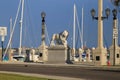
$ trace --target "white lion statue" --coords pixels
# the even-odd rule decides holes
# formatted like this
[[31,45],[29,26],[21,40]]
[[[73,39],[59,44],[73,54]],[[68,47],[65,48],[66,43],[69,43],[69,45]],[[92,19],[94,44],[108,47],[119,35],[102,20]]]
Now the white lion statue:
[[69,34],[67,30],[64,30],[64,31],[58,34],[53,34],[50,45],[56,45],[54,44],[58,45],[62,45],[67,46],[67,38]]

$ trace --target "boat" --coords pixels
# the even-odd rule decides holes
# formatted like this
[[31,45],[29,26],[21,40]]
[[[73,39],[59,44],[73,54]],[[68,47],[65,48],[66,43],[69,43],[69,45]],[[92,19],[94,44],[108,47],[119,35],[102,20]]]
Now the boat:
[[[24,0],[20,0],[18,7],[18,8],[15,20],[14,25],[12,25],[12,19],[10,19],[10,37],[9,41],[7,45],[7,47],[4,54],[3,59],[4,61],[4,58],[7,53],[10,48],[11,50],[11,46],[13,34],[16,26],[17,18],[18,20],[18,15],[20,11],[20,7],[21,9],[20,23],[19,21],[20,24],[20,36],[19,49],[17,51],[18,51],[16,55],[16,51],[17,50],[13,50],[14,52],[13,56],[12,54],[13,58],[13,59],[20,60],[25,60],[26,55],[25,57],[26,54],[24,53],[22,53],[23,48],[22,50],[22,32],[23,22],[24,8]],[[13,26],[13,27],[12,28],[12,26]]]

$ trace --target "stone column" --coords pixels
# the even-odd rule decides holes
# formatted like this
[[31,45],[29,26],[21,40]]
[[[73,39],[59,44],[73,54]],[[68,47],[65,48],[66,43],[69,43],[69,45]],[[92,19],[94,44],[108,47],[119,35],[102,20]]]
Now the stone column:
[[103,5],[103,0],[98,0],[98,48],[103,48],[103,22],[102,17]]

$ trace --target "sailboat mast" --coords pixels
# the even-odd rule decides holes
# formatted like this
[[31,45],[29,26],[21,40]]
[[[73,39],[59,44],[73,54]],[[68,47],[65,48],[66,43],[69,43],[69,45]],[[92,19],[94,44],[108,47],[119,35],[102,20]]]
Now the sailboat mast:
[[82,30],[81,34],[82,32],[81,36],[82,40],[81,38],[81,47],[83,50],[83,35],[84,31],[83,33],[84,28],[83,30],[84,22],[84,9],[82,7],[82,25],[81,23],[82,28],[80,29]]
[[72,60],[75,60],[75,35],[76,23],[76,5],[74,3],[74,15],[73,28],[73,43],[72,56]]
[[22,8],[21,13],[20,26],[20,41],[19,50],[19,54],[21,54],[21,50],[22,46],[21,47],[22,41],[22,29],[23,23],[23,19],[24,7],[24,0],[22,0]]
[[7,52],[11,42],[13,35],[16,25],[16,24],[18,17],[19,12],[21,3],[21,0],[20,1],[18,7],[17,13],[16,16],[15,21],[13,25],[12,30],[9,41],[8,42],[5,52],[3,58],[3,60]]
[[74,15],[73,28],[73,48],[75,48],[75,34],[76,22],[76,5],[74,3]]
[[[10,37],[12,34],[11,35],[12,32],[12,28],[13,30],[12,25],[12,16],[10,19]],[[12,46],[12,39],[10,42],[10,50]]]

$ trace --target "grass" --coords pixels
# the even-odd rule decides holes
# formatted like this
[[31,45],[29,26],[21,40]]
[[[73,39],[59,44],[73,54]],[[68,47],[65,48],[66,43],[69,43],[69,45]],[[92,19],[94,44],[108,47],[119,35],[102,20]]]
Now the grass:
[[10,74],[0,73],[0,80],[55,80],[53,79],[41,78],[36,77],[24,76],[14,74]]

